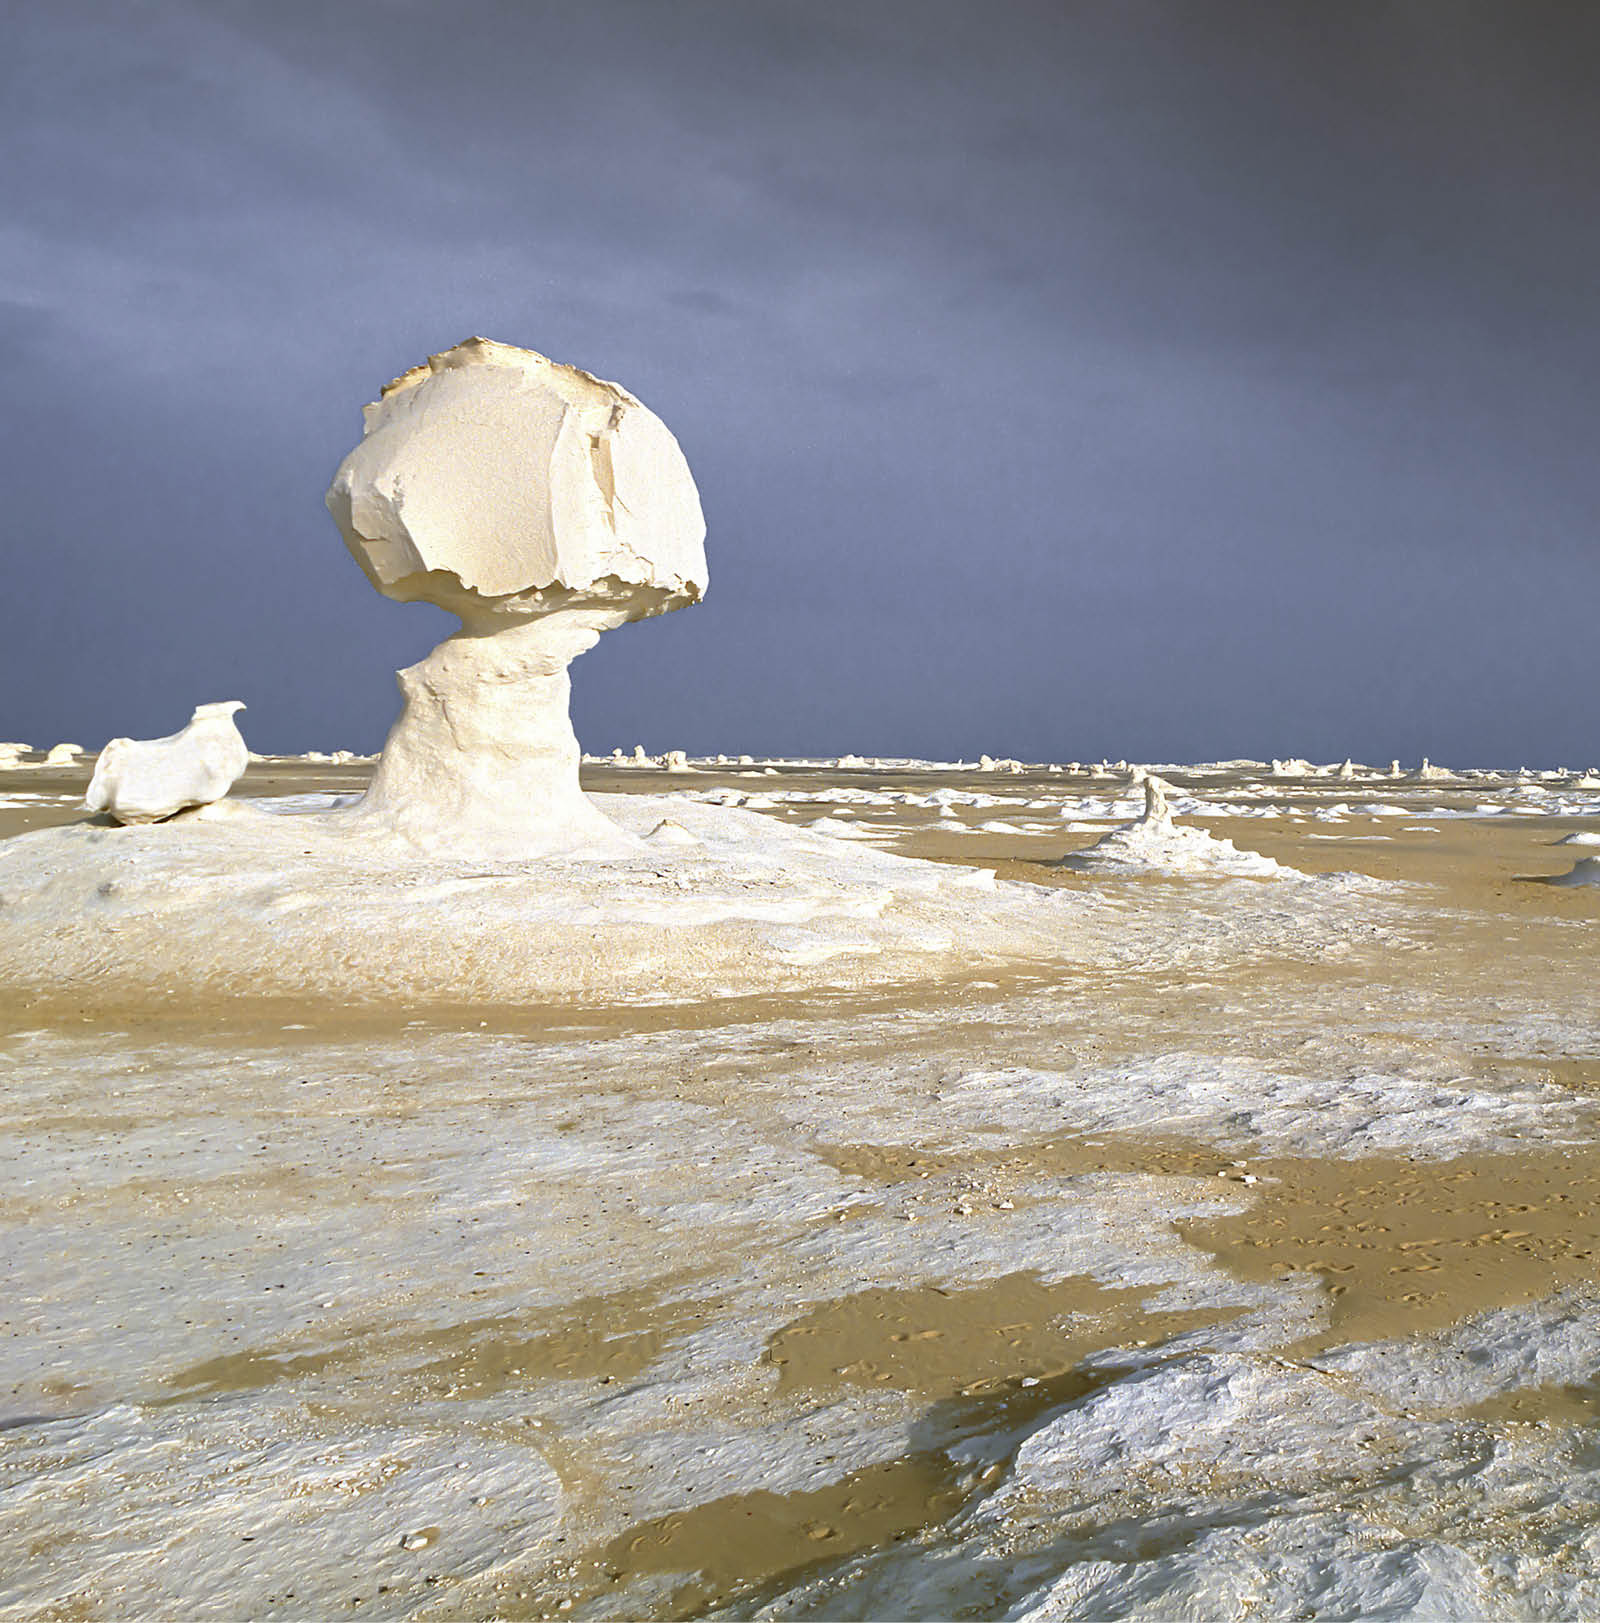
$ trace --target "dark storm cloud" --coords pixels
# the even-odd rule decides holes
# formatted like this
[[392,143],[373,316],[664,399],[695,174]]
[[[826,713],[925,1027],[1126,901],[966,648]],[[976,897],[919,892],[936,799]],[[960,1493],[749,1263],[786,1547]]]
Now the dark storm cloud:
[[9,162],[0,251],[10,557],[0,733],[43,741],[168,730],[199,698],[244,697],[257,747],[375,746],[395,703],[387,671],[424,650],[446,622],[379,602],[341,548],[319,496],[377,384],[423,355],[480,330],[619,378],[663,414],[691,457],[710,520],[714,589],[705,607],[611,637],[578,668],[576,713],[586,745],[1166,758],[1298,752],[1510,761],[1598,756],[1593,727],[1596,476],[1589,447],[1595,392],[1597,15],[1580,6],[1532,4],[826,4],[749,0],[624,4],[155,4],[33,7],[21,16],[0,114]]

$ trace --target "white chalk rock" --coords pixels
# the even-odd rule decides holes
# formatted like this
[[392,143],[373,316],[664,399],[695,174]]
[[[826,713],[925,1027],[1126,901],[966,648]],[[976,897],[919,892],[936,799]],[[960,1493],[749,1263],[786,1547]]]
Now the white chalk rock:
[[475,337],[391,382],[365,413],[365,437],[339,468],[326,499],[349,548],[380,592],[399,601],[427,600],[462,617],[463,629],[398,677],[405,703],[354,819],[421,851],[462,857],[519,859],[583,852],[599,856],[633,844],[578,788],[580,751],[568,717],[568,664],[610,628],[698,601],[707,586],[703,516],[688,466],[667,428],[626,390],[532,352]]
[[245,707],[239,700],[198,705],[188,725],[176,734],[155,740],[111,739],[100,754],[83,803],[90,812],[104,812],[123,824],[157,821],[189,807],[210,804],[223,798],[249,765],[249,751],[232,717]]
[[87,753],[78,745],[67,741],[53,745],[46,754],[42,765],[49,767],[74,765],[79,757]]
[[1170,787],[1163,779],[1147,773],[1143,780],[1145,792],[1145,807],[1142,820],[1148,826],[1170,827],[1172,817],[1168,796]]

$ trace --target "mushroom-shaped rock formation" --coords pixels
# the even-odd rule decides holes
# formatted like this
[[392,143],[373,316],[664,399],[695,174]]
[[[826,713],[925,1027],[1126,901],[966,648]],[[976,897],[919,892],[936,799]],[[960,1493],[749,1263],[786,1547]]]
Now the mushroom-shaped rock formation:
[[568,665],[607,629],[699,601],[706,587],[705,526],[696,489],[678,445],[663,423],[621,387],[523,349],[474,337],[396,379],[365,412],[365,436],[339,468],[326,499],[351,551],[380,592],[399,601],[429,601],[461,617],[463,629],[398,676],[404,703],[363,802],[351,815],[423,851],[492,858],[615,852],[633,841],[599,812],[578,787],[579,748],[570,723]]
[[176,734],[153,740],[111,739],[100,753],[84,800],[87,810],[105,813],[124,824],[161,820],[189,807],[209,804],[222,799],[245,771],[249,761],[249,751],[232,717],[246,706],[233,700],[196,706],[189,724]]

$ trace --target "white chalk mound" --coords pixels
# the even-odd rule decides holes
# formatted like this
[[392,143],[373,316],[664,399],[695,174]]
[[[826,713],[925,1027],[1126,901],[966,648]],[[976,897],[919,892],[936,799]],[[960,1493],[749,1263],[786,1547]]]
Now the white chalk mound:
[[1299,872],[1259,853],[1238,850],[1229,840],[1214,837],[1201,829],[1174,825],[1168,797],[1171,785],[1139,768],[1130,779],[1131,785],[1144,784],[1145,809],[1141,817],[1114,829],[1087,849],[1067,855],[1056,865],[1078,871],[1114,875],[1163,874],[1178,876],[1218,875],[1252,877],[1299,876]]
[[104,813],[123,824],[150,822],[166,818],[186,808],[213,803],[223,798],[245,772],[250,754],[233,718],[245,705],[238,700],[202,704],[196,707],[187,726],[176,734],[153,740],[111,739],[100,753],[84,801],[90,812]]
[[1002,963],[1055,961],[1083,950],[1082,901],[1064,891],[996,882],[991,871],[908,859],[786,825],[757,813],[666,795],[602,795],[598,814],[614,819],[627,850],[602,859],[586,854],[514,862],[454,859],[394,849],[370,836],[354,813],[317,796],[225,800],[172,821],[123,830],[82,824],[0,840],[0,984],[45,995],[70,986],[76,1004],[281,997],[344,1004],[494,1003],[513,1006],[664,1002],[965,978]]

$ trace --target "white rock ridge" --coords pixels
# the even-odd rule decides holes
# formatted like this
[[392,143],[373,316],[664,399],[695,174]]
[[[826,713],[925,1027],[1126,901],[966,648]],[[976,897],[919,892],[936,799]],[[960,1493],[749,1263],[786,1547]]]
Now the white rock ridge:
[[230,700],[197,706],[187,726],[178,733],[156,740],[111,739],[100,753],[84,800],[87,810],[105,813],[123,824],[159,821],[189,807],[213,803],[223,798],[248,767],[250,753],[232,717],[246,706],[240,701]]
[[678,445],[661,421],[619,386],[525,350],[475,337],[405,373],[365,409],[365,436],[339,468],[326,499],[352,553],[380,592],[399,601],[428,601],[460,616],[464,628],[398,677],[405,701],[365,797],[349,816],[420,851],[510,859],[589,850],[598,855],[632,842],[580,792],[580,751],[569,720],[569,663],[613,627],[699,601],[706,588],[705,527],[697,491]]

